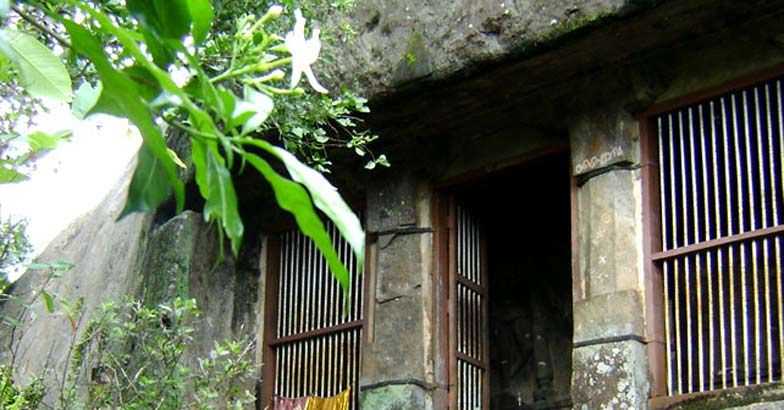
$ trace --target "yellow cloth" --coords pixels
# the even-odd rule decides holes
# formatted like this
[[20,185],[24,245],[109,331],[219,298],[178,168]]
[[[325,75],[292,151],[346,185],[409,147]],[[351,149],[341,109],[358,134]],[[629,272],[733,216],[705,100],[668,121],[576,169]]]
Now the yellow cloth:
[[309,397],[306,406],[306,410],[348,410],[350,402],[350,387],[339,394],[338,395],[326,398],[314,397]]

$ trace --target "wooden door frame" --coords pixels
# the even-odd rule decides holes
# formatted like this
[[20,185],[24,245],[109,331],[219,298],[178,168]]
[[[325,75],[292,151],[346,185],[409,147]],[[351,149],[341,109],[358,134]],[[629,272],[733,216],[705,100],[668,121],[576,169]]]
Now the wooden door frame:
[[[267,234],[265,238],[264,246],[266,246],[264,272],[264,309],[263,313],[264,319],[263,340],[259,341],[262,356],[261,371],[262,378],[259,390],[260,394],[256,401],[256,409],[266,409],[270,405],[274,395],[277,363],[276,348],[281,345],[280,341],[284,339],[292,339],[291,337],[277,338],[279,282],[280,272],[282,235],[289,231],[298,229],[295,225],[291,228]],[[310,337],[358,328],[362,330],[359,342],[358,377],[361,377],[363,356],[370,336],[372,321],[372,310],[369,299],[371,282],[369,271],[372,264],[370,258],[374,257],[371,247],[375,244],[377,237],[371,234],[366,236],[366,250],[361,273],[362,303],[361,301],[362,319],[327,328],[315,330],[297,335],[297,339],[305,339]],[[360,391],[355,392],[358,401]]]
[[[456,249],[453,202],[454,192],[459,188],[476,184],[517,168],[523,169],[535,161],[556,155],[569,154],[570,150],[569,144],[560,143],[474,170],[434,183],[434,191],[431,201],[431,214],[434,235],[433,250],[434,275],[433,298],[437,328],[435,360],[442,364],[436,364],[436,379],[445,382],[438,385],[434,397],[434,408],[455,410],[457,361],[455,344],[456,336],[456,323],[449,318],[455,317],[454,306],[454,298],[456,274]],[[570,245],[573,257],[572,270],[572,280],[574,280],[574,263],[578,245],[576,239],[576,184],[571,172],[571,160],[569,180],[572,240]],[[485,408],[489,410],[490,394],[489,341],[489,320],[485,320],[484,328],[485,342],[488,349],[486,353],[488,366],[483,394]],[[483,240],[483,270],[487,273],[486,240]],[[489,305],[489,297],[483,302]],[[485,311],[489,313],[488,306],[484,306]]]

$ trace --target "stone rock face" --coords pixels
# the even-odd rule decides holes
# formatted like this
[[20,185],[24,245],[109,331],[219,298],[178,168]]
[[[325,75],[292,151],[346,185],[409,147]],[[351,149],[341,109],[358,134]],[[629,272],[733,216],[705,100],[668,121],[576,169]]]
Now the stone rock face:
[[255,332],[255,314],[257,277],[255,273],[247,275],[238,274],[239,269],[228,251],[220,261],[220,245],[215,227],[204,222],[202,215],[191,211],[186,211],[154,229],[147,244],[145,262],[141,271],[142,281],[139,291],[146,304],[156,304],[171,301],[174,297],[195,298],[202,317],[196,329],[198,335],[187,354],[196,365],[196,358],[209,354],[216,341],[242,336],[253,336]]
[[[24,325],[12,335],[0,333],[0,361],[10,362],[15,354],[15,369],[20,382],[25,384],[31,377],[45,375],[48,402],[56,399],[66,366],[69,348],[78,337],[102,303],[136,297],[149,304],[169,302],[176,296],[195,298],[202,315],[196,331],[198,335],[184,357],[195,365],[197,358],[207,355],[217,341],[255,334],[257,270],[235,263],[228,250],[223,260],[219,261],[220,245],[214,227],[207,225],[200,214],[188,210],[157,227],[153,227],[153,216],[145,214],[133,214],[119,221],[115,221],[123,207],[132,170],[130,166],[123,180],[97,208],[77,221],[57,238],[38,259],[39,262],[67,261],[75,266],[62,277],[48,281],[43,271],[29,271],[14,286],[14,293],[23,297],[44,287],[57,301],[83,299],[83,313],[75,329],[62,313],[47,314],[42,303],[36,300],[31,310],[24,314]],[[0,305],[1,314],[17,317],[23,313],[17,304]],[[247,386],[252,392],[254,386]]]
[[427,78],[441,79],[477,65],[524,52],[530,47],[553,40],[562,34],[583,26],[603,17],[620,14],[636,6],[639,1],[621,0],[463,0],[448,1],[371,0],[358,3],[351,19],[352,27],[359,32],[358,37],[347,47],[340,47],[335,54],[341,66],[338,76],[341,83],[354,83],[369,96],[388,94],[410,82]]
[[[61,278],[51,280],[46,287],[47,276],[45,271],[29,271],[15,283],[13,292],[23,298],[27,298],[45,286],[47,291],[55,297],[56,304],[64,299],[73,302],[82,297],[84,317],[76,331],[81,330],[91,315],[104,302],[110,300],[120,300],[123,296],[135,294],[140,282],[139,272],[144,261],[144,255],[152,220],[150,215],[134,214],[115,222],[124,205],[125,193],[133,170],[132,163],[118,185],[96,209],[76,221],[56,238],[37,260],[43,263],[63,261],[73,264],[73,268]],[[16,373],[22,383],[37,375],[44,375],[46,386],[59,386],[67,361],[67,352],[76,336],[69,321],[61,314],[47,314],[41,300],[35,300],[32,307],[23,317],[23,325],[12,335],[0,333],[3,347],[0,351],[0,359],[6,363],[14,359]],[[0,307],[2,314],[17,317],[22,313],[18,304],[6,303]],[[58,393],[52,389],[49,393],[50,398]]]

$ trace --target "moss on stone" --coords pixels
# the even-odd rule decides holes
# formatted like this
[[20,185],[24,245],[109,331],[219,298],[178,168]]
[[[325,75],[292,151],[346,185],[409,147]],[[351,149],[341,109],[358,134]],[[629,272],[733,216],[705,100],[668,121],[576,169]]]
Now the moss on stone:
[[146,304],[156,304],[178,297],[187,298],[189,294],[189,278],[191,262],[193,251],[192,247],[194,231],[193,226],[193,218],[198,218],[197,214],[186,212],[174,218],[158,228],[151,236],[149,249],[143,269],[142,296]]
[[419,31],[413,31],[409,36],[407,41],[405,50],[395,71],[395,76],[396,82],[400,84],[405,83],[411,80],[426,76],[431,73],[431,61],[424,37]]
[[425,57],[427,50],[425,44],[424,38],[420,32],[415,31],[410,35],[408,40],[404,57],[406,61],[409,65],[415,64],[419,56]]

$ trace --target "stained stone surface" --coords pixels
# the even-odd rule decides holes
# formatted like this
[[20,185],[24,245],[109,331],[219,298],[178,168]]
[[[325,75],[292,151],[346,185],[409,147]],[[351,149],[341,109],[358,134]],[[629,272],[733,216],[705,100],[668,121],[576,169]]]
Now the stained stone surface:
[[648,368],[644,345],[636,341],[618,342],[581,347],[574,350],[573,356],[572,397],[574,410],[633,410],[647,408],[647,404],[649,387],[647,377]]
[[585,343],[600,339],[633,336],[643,338],[645,333],[643,311],[641,304],[641,295],[635,290],[625,290],[592,297],[574,303],[574,343]]
[[416,410],[432,409],[432,402],[427,391],[418,385],[412,384],[395,384],[363,389],[360,393],[360,408],[364,409],[381,410]]
[[578,265],[579,269],[575,276],[575,300],[627,289],[638,289],[642,286],[640,279],[642,251],[641,230],[640,175],[639,170],[618,170],[594,177],[580,188],[577,194],[578,224],[575,228],[579,241]]
[[341,62],[339,76],[342,83],[355,83],[369,95],[386,94],[410,82],[425,79],[442,79],[473,66],[524,52],[528,49],[553,40],[564,34],[606,17],[625,14],[654,1],[614,0],[459,0],[451,1],[369,0],[358,3],[349,21],[359,36],[347,46],[338,45],[337,60]]

